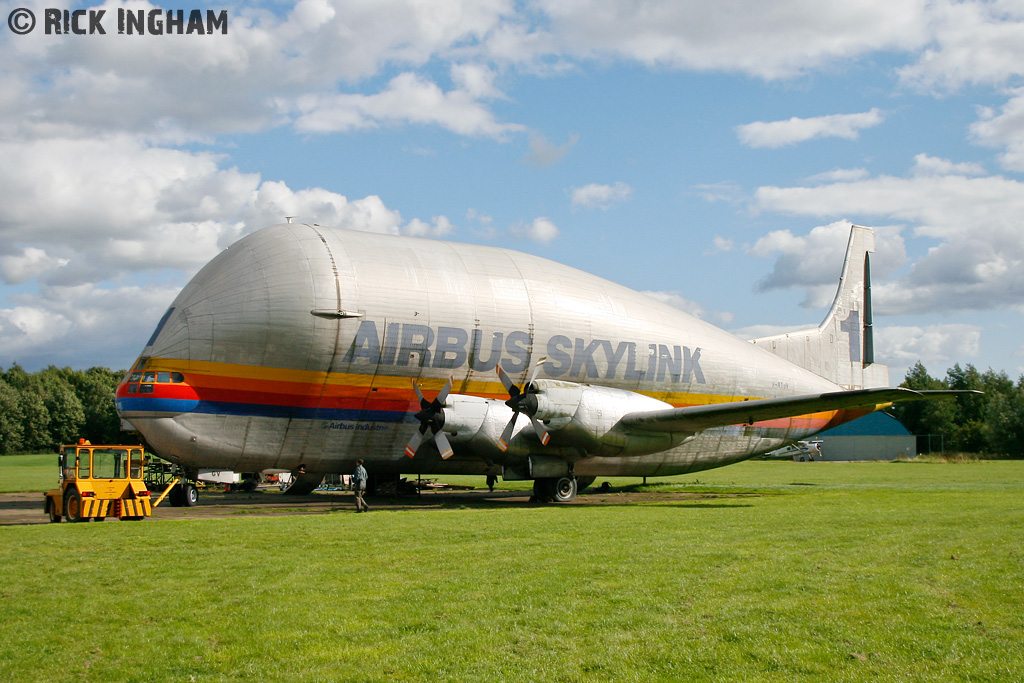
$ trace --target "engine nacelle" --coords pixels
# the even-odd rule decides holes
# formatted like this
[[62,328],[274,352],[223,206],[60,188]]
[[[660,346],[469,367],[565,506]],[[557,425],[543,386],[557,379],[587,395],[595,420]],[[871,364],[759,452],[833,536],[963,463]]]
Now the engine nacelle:
[[552,432],[552,445],[557,445],[561,434],[572,438],[573,442],[586,444],[584,448],[588,455],[609,456],[634,456],[661,451],[681,443],[688,435],[683,434],[630,432],[616,426],[621,418],[628,413],[673,408],[670,404],[633,391],[554,380],[539,380],[534,382],[537,393],[530,399],[537,401],[535,417],[543,422]]
[[689,435],[660,432],[629,431],[617,426],[620,419],[628,413],[666,409],[674,407],[657,399],[626,390],[554,380],[536,380],[531,391],[529,408],[551,433],[549,445],[542,445],[529,419],[521,414],[507,452],[498,449],[497,444],[503,429],[513,417],[513,411],[503,401],[462,394],[448,394],[443,409],[443,429],[453,444],[464,444],[472,440],[477,451],[491,449],[490,456],[495,462],[519,461],[530,455],[545,455],[572,460],[590,456],[637,456],[661,451],[681,443]]

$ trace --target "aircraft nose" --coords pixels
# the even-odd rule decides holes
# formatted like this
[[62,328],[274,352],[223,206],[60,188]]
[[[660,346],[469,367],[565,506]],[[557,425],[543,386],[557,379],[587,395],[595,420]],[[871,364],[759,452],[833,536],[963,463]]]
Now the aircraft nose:
[[174,415],[195,410],[200,403],[198,394],[188,382],[185,373],[142,357],[118,387],[115,394],[115,401],[118,412],[122,417],[130,421],[134,418]]

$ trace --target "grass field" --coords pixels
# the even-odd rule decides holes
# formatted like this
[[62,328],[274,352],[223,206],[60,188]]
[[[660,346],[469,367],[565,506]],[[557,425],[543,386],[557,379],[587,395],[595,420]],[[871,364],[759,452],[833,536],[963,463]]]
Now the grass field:
[[[751,462],[650,484],[654,490],[708,493],[708,498],[624,504],[620,493],[594,494],[603,504],[509,508],[461,507],[284,517],[0,527],[0,681],[1023,681],[1024,668],[1024,462],[930,463],[823,463]],[[0,457],[0,482],[17,464]]]

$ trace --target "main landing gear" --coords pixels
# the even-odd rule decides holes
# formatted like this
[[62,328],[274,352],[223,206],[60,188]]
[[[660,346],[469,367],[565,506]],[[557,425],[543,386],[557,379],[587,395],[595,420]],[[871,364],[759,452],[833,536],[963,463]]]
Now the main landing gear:
[[538,478],[534,480],[534,499],[539,502],[545,502],[568,503],[573,501],[579,491],[583,490],[593,483],[595,477],[576,477],[568,474],[567,476]]

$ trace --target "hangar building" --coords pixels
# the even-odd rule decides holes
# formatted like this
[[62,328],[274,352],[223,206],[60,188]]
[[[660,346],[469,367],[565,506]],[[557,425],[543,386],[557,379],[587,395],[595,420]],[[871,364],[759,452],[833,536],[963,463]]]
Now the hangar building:
[[816,435],[813,440],[821,442],[820,447],[822,454],[821,460],[831,461],[884,460],[894,460],[898,458],[913,458],[917,456],[916,438],[895,418],[883,412],[876,412]]

